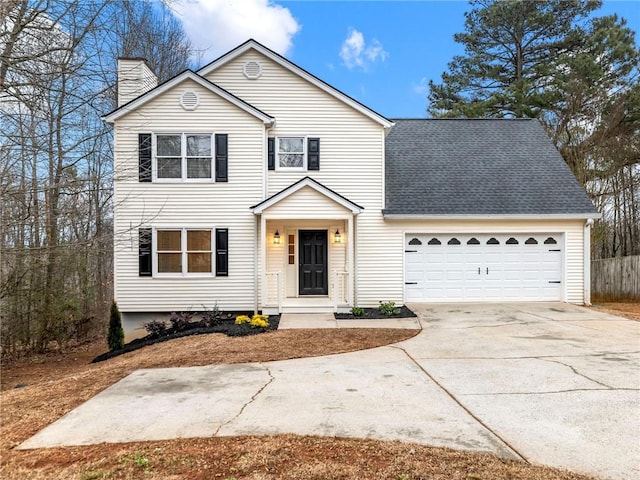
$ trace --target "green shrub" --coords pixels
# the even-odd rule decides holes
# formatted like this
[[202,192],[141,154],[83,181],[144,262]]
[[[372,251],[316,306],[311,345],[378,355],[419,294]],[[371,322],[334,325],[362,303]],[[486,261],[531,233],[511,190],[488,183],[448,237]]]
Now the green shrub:
[[384,315],[390,316],[399,314],[402,310],[400,308],[395,306],[395,302],[389,301],[390,302],[385,302],[379,301],[380,304],[378,308],[379,312],[383,314]]
[[364,309],[360,307],[353,307],[351,310],[351,314],[355,316],[359,317],[364,315]]
[[113,301],[111,306],[108,336],[108,344],[110,351],[122,349],[124,345],[124,331],[122,327],[121,314],[115,301]]

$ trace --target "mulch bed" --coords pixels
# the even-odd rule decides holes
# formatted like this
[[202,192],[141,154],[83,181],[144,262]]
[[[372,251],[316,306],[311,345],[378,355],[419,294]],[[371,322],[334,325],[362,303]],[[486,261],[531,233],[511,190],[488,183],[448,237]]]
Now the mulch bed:
[[107,360],[126,353],[151,345],[183,337],[206,334],[221,333],[231,337],[240,337],[258,334],[273,330],[277,330],[279,323],[280,315],[272,315],[268,316],[269,328],[253,327],[246,323],[239,325],[235,324],[235,317],[243,314],[251,317],[252,313],[248,312],[240,312],[231,314],[226,318],[219,320],[217,324],[212,326],[208,326],[202,321],[190,322],[179,329],[173,328],[167,328],[162,335],[158,335],[150,334],[144,337],[135,339],[128,343],[121,349],[107,352],[99,355],[93,359],[91,363],[95,363]]
[[364,314],[359,316],[356,316],[351,313],[334,313],[335,318],[341,320],[347,320],[352,319],[356,320],[367,319],[377,319],[400,318],[416,317],[417,315],[406,306],[401,306],[403,307],[398,307],[400,310],[398,314],[390,315],[386,315],[382,313],[376,308],[363,308]]

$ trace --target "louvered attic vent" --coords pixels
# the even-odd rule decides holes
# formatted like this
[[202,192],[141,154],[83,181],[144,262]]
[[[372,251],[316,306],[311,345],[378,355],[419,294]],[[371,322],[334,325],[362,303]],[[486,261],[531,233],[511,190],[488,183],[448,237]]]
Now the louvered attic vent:
[[261,64],[256,61],[247,61],[243,67],[243,72],[246,78],[251,79],[255,79],[259,78],[262,72]]
[[180,99],[180,103],[182,107],[186,110],[190,110],[190,111],[194,110],[198,107],[199,103],[199,97],[195,92],[191,91],[185,91],[182,95]]

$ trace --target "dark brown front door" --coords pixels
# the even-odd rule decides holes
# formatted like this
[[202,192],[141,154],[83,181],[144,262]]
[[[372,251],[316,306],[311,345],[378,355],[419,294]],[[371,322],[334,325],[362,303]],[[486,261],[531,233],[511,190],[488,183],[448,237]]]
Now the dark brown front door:
[[327,254],[327,230],[301,230],[299,233],[299,295],[328,295]]

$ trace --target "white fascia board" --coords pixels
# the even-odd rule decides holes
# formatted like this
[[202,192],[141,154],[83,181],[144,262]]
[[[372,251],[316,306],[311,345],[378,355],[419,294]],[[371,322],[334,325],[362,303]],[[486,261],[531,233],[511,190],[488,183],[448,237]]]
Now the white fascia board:
[[530,214],[508,215],[433,215],[403,214],[387,214],[383,213],[384,220],[561,220],[598,219],[602,217],[601,213],[579,214]]
[[198,71],[198,75],[205,76],[216,69],[241,55],[247,51],[253,49],[309,82],[329,94],[340,100],[381,125],[386,129],[391,129],[395,123],[372,110],[343,93],[281,56],[270,50],[254,40],[251,40],[240,46],[207,65]]
[[138,108],[149,101],[161,95],[170,89],[186,80],[192,80],[208,90],[226,100],[270,126],[276,122],[274,118],[247,103],[197,74],[191,71],[186,71],[168,81],[144,94],[107,115],[103,116],[102,120],[113,124],[116,120]]
[[294,184],[259,204],[251,208],[256,215],[262,214],[265,210],[288,197],[303,188],[308,186],[347,209],[351,211],[353,215],[359,214],[363,209],[352,202],[344,198],[308,177]]

